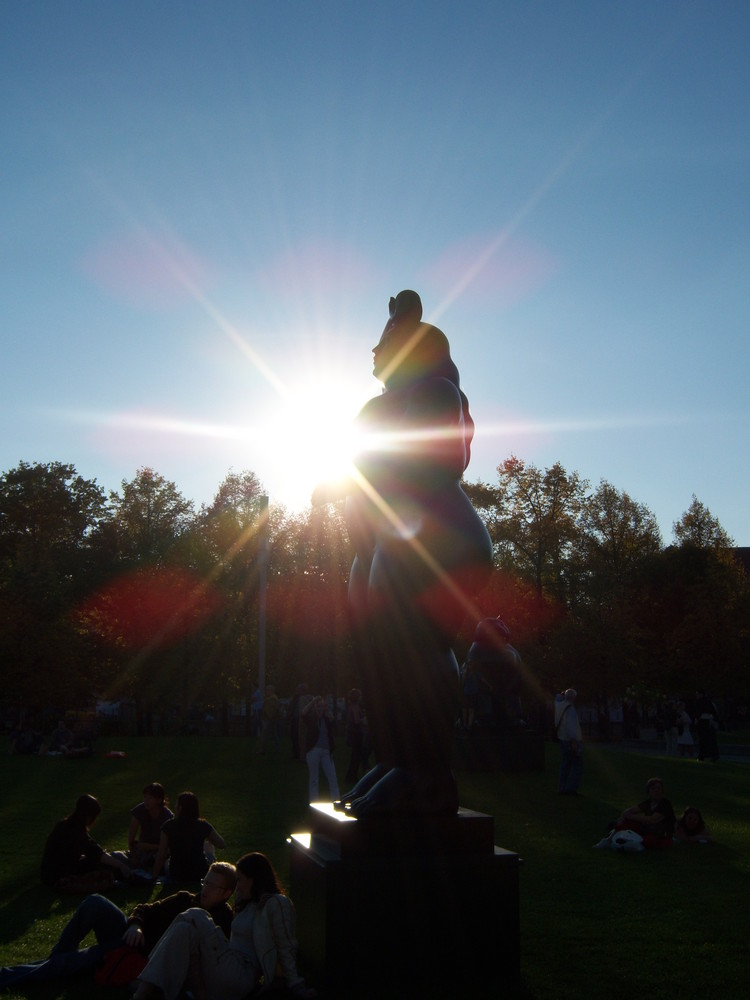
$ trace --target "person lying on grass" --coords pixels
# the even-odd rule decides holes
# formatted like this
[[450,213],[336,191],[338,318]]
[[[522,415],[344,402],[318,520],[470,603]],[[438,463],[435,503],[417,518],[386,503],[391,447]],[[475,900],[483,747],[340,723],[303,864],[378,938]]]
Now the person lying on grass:
[[[0,969],[0,987],[46,982],[94,970],[109,952],[125,944],[140,950],[145,956],[149,954],[177,916],[190,908],[202,908],[225,937],[229,938],[233,913],[228,903],[236,884],[236,868],[227,862],[216,862],[209,869],[198,894],[183,890],[151,903],[139,903],[128,917],[112,902],[104,896],[94,894],[87,897],[76,910],[47,959],[35,962]],[[90,931],[95,934],[97,944],[85,949],[77,948]]]
[[242,856],[237,862],[237,886],[235,898],[235,914],[228,943],[205,913],[193,908],[180,915],[161,939],[140,976],[134,1000],[175,1000],[189,989],[197,1000],[243,1000],[262,983],[266,986],[282,986],[282,981],[277,978],[277,967],[282,972],[284,986],[298,998],[316,997],[315,991],[307,988],[297,969],[294,911],[291,901],[285,894],[269,861],[262,853],[254,852]]
[[688,806],[676,822],[674,832],[674,839],[681,843],[699,843],[703,844],[710,843],[713,839],[700,811],[697,807]]

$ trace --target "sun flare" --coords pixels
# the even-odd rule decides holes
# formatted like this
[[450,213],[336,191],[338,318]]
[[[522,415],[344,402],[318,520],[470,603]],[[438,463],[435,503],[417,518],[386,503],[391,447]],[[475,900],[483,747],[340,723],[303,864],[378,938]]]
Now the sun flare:
[[316,380],[313,385],[295,387],[274,415],[269,431],[269,474],[263,478],[268,481],[270,495],[292,510],[301,510],[309,505],[312,492],[316,485],[348,477],[353,470],[352,461],[359,445],[353,420],[365,399],[340,382],[331,382],[325,386]]

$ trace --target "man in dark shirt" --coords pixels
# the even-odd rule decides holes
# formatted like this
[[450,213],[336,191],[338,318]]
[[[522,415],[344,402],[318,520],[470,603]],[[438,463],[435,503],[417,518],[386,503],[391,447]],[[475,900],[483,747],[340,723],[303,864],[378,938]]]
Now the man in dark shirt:
[[675,823],[675,815],[671,802],[665,797],[663,784],[660,778],[655,777],[648,780],[646,787],[648,798],[634,806],[628,808],[620,816],[615,826],[616,830],[627,829],[632,830],[643,836],[645,847],[659,847],[671,844]]
[[[233,914],[228,902],[236,886],[236,871],[233,865],[223,862],[211,865],[203,881],[200,893],[194,894],[184,890],[154,902],[138,904],[127,918],[117,906],[104,896],[91,895],[82,902],[64,929],[49,957],[42,961],[0,969],[0,987],[37,982],[44,982],[94,969],[108,952],[124,943],[149,953],[177,915],[192,907],[203,907],[228,939]],[[78,946],[90,931],[94,932],[98,944],[79,951]]]

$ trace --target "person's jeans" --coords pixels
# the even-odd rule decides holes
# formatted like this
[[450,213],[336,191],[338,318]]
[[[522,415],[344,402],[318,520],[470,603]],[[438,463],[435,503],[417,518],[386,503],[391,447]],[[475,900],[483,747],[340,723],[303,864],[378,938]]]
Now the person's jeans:
[[583,755],[579,745],[575,753],[572,748],[572,742],[560,740],[561,760],[558,782],[558,792],[563,793],[576,792],[580,784],[583,768]]
[[330,797],[334,801],[340,798],[339,788],[334,763],[327,748],[313,747],[307,752],[307,760],[309,771],[309,802],[319,801],[319,771],[321,766],[328,782]]
[[[81,903],[63,930],[59,939],[47,959],[0,969],[0,987],[30,982],[45,982],[93,969],[100,963],[107,952],[120,944],[127,925],[127,919],[119,908],[107,898],[99,895],[91,895]],[[95,933],[97,944],[78,951],[78,946],[91,930]]]

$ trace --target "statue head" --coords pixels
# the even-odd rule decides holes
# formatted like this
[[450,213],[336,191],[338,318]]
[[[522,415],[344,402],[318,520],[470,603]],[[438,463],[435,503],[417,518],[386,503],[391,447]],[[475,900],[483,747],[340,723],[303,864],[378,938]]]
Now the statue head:
[[422,323],[422,304],[419,295],[411,290],[403,290],[389,300],[389,317],[378,343],[373,349],[374,359],[373,374],[389,388],[397,388],[430,376],[446,377],[458,386],[459,382],[458,372],[451,358],[448,340],[443,332],[430,324]]
[[415,325],[421,321],[422,315],[422,305],[420,297],[417,293],[411,290],[403,290],[396,296],[389,299],[389,320],[387,326],[392,324],[409,322]]

